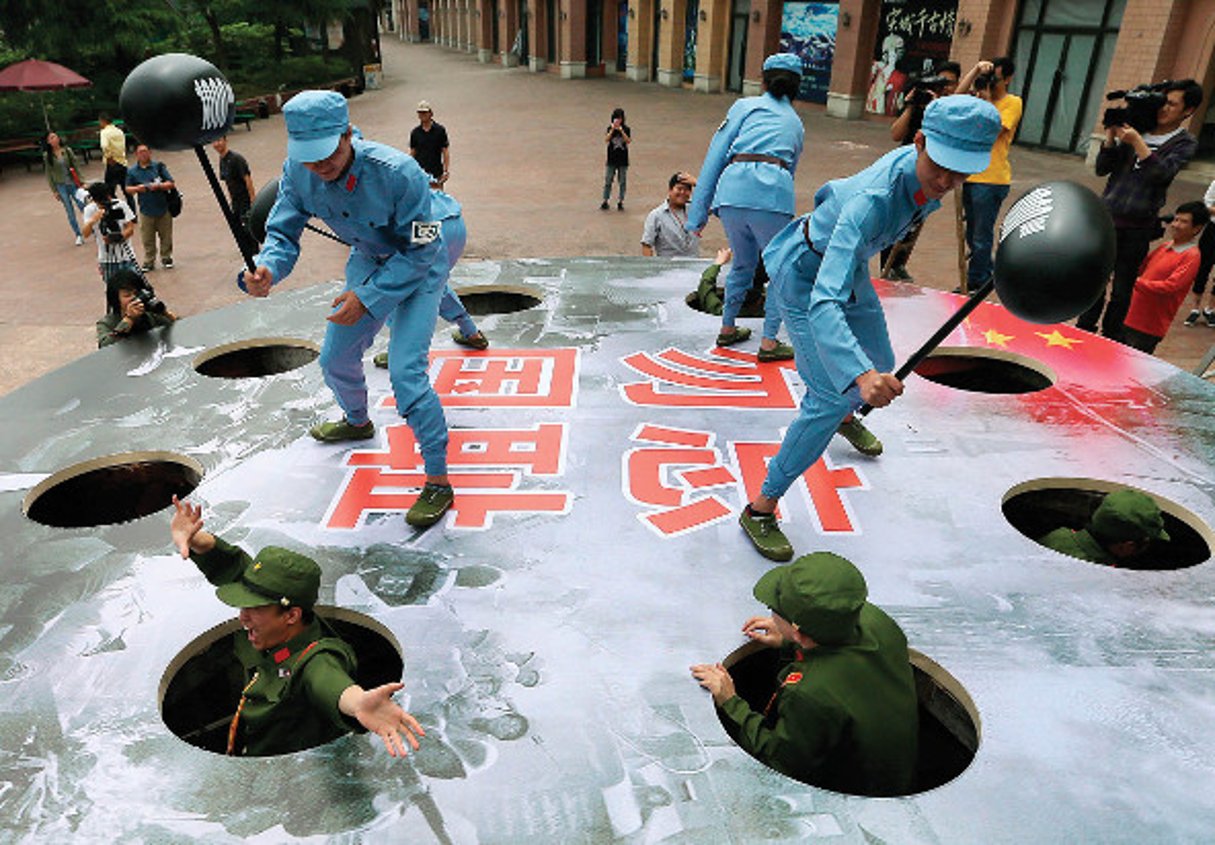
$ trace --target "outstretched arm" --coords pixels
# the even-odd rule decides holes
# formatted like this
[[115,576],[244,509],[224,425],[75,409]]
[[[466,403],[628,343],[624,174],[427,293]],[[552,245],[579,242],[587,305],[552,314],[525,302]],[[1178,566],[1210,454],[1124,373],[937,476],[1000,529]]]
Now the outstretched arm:
[[356,684],[347,687],[340,695],[338,706],[342,713],[355,719],[367,730],[380,736],[390,756],[407,756],[406,741],[414,751],[420,747],[417,737],[426,735],[418,720],[394,702],[391,696],[405,687],[401,682],[382,685],[371,690],[365,690]]

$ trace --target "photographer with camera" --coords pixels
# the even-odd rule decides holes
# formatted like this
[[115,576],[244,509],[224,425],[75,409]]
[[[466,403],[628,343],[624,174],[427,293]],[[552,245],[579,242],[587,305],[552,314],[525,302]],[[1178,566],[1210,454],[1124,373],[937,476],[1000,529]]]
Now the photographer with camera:
[[135,217],[130,208],[124,201],[115,197],[111,186],[104,182],[93,182],[86,189],[90,201],[83,210],[82,234],[87,237],[96,233],[99,271],[104,282],[108,282],[113,275],[123,269],[133,270],[137,266],[135,254],[128,242],[135,230]]
[[1023,106],[1021,98],[1007,92],[1016,67],[1009,57],[998,57],[989,61],[980,61],[960,81],[957,89],[959,94],[971,93],[992,103],[1000,114],[1002,128],[992,149],[990,166],[983,172],[969,177],[963,187],[962,200],[965,223],[965,237],[969,255],[967,266],[967,292],[985,284],[994,271],[993,252],[995,227],[1001,205],[1008,195],[1011,184],[1010,147],[1022,116]]
[[1104,294],[1077,320],[1076,327],[1094,333],[1100,318],[1102,335],[1121,342],[1123,325],[1139,269],[1148,252],[1151,241],[1160,236],[1159,213],[1165,202],[1168,189],[1177,172],[1194,156],[1198,140],[1181,126],[1202,103],[1202,88],[1192,78],[1143,86],[1128,92],[1111,92],[1108,98],[1126,100],[1126,108],[1107,109],[1104,119],[1105,136],[1096,159],[1096,175],[1109,177],[1102,197],[1113,218],[1116,236],[1116,258],[1108,306]]
[[108,279],[106,289],[107,312],[96,324],[98,348],[108,346],[134,334],[142,333],[152,329],[171,325],[177,318],[156,295],[150,284],[133,269],[121,269]]
[[[910,77],[904,88],[903,108],[891,127],[891,140],[902,146],[913,144],[916,132],[921,128],[924,108],[936,98],[953,94],[957,88],[961,74],[961,67],[957,62],[945,61],[936,65],[931,75]],[[881,277],[895,281],[913,282],[913,277],[907,272],[906,265],[922,228],[922,223],[913,227],[901,241],[881,251],[880,261]]]

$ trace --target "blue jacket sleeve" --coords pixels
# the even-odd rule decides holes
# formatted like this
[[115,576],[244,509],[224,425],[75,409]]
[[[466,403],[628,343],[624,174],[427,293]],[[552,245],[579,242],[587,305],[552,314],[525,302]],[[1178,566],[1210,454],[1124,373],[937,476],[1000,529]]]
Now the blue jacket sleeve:
[[845,201],[824,253],[811,295],[808,315],[812,333],[820,358],[836,390],[842,393],[863,373],[875,367],[861,348],[845,317],[844,308],[852,298],[857,273],[867,273],[868,254],[865,245],[877,238],[883,228],[886,214],[885,199],[868,192],[862,192]]
[[[301,206],[299,195],[292,183],[289,159],[284,165],[277,198],[266,220],[266,237],[261,250],[254,260],[255,265],[267,267],[273,275],[273,284],[278,284],[292,272],[299,255],[299,239],[312,214]],[[238,282],[239,286],[244,289],[243,283]]]
[[736,103],[729,110],[725,119],[712,138],[703,163],[693,195],[685,227],[688,232],[701,230],[707,224],[709,212],[715,195],[717,183],[728,162],[730,148],[738,135],[744,118],[749,111]]

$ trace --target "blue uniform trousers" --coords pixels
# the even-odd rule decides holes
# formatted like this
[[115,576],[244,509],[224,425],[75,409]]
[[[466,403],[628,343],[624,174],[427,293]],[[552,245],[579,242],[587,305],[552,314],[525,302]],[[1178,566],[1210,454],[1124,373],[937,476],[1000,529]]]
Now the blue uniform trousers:
[[[855,383],[842,393],[836,390],[823,364],[811,328],[809,309],[811,295],[821,260],[820,256],[808,249],[803,249],[797,259],[772,272],[767,299],[778,303],[795,353],[795,363],[805,388],[798,415],[785,434],[778,454],[770,461],[761,494],[778,500],[788,489],[824,452],[842,420],[863,404]],[[876,297],[866,297],[867,304],[850,304],[844,308],[845,321],[878,372],[891,372],[894,365],[894,354],[889,342],[884,315]],[[858,271],[867,277],[858,283],[869,284],[866,265],[861,265]]]
[[[389,373],[399,414],[406,419],[419,445],[428,475],[445,475],[448,438],[447,426],[439,398],[430,383],[428,353],[448,272],[446,250],[441,247],[434,251],[434,261],[423,280],[390,312]],[[367,313],[351,327],[329,322],[319,361],[325,381],[351,424],[360,425],[369,420],[367,388],[362,359],[385,320]],[[372,258],[353,250],[346,266],[347,290],[358,290],[358,284],[385,269]]]
[[[447,323],[455,323],[465,337],[470,337],[478,333],[477,326],[452,288],[447,283],[439,307],[439,314]],[[449,272],[463,254],[467,238],[467,229],[461,216],[442,220],[443,241],[447,248],[449,263]]]
[[[775,234],[788,224],[793,215],[777,211],[721,206],[717,211],[733,254],[731,269],[726,280],[722,319],[723,327],[733,327],[753,282],[754,273],[764,249]],[[781,323],[780,310],[769,295],[766,301],[763,338],[775,339]]]

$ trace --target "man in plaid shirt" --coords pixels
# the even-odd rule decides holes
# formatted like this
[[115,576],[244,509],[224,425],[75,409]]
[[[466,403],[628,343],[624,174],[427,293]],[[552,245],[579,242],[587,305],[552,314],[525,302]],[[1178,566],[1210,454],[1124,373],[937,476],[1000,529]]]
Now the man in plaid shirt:
[[1102,335],[1121,342],[1123,326],[1139,268],[1147,254],[1150,244],[1160,233],[1158,214],[1164,204],[1169,186],[1179,170],[1192,158],[1197,148],[1197,138],[1182,127],[1202,102],[1202,87],[1192,79],[1165,82],[1166,103],[1158,110],[1156,125],[1151,133],[1143,134],[1128,125],[1106,127],[1106,135],[1096,160],[1096,174],[1109,177],[1102,197],[1114,220],[1117,251],[1108,306],[1104,294],[1077,320],[1076,327],[1094,333],[1100,318]]

